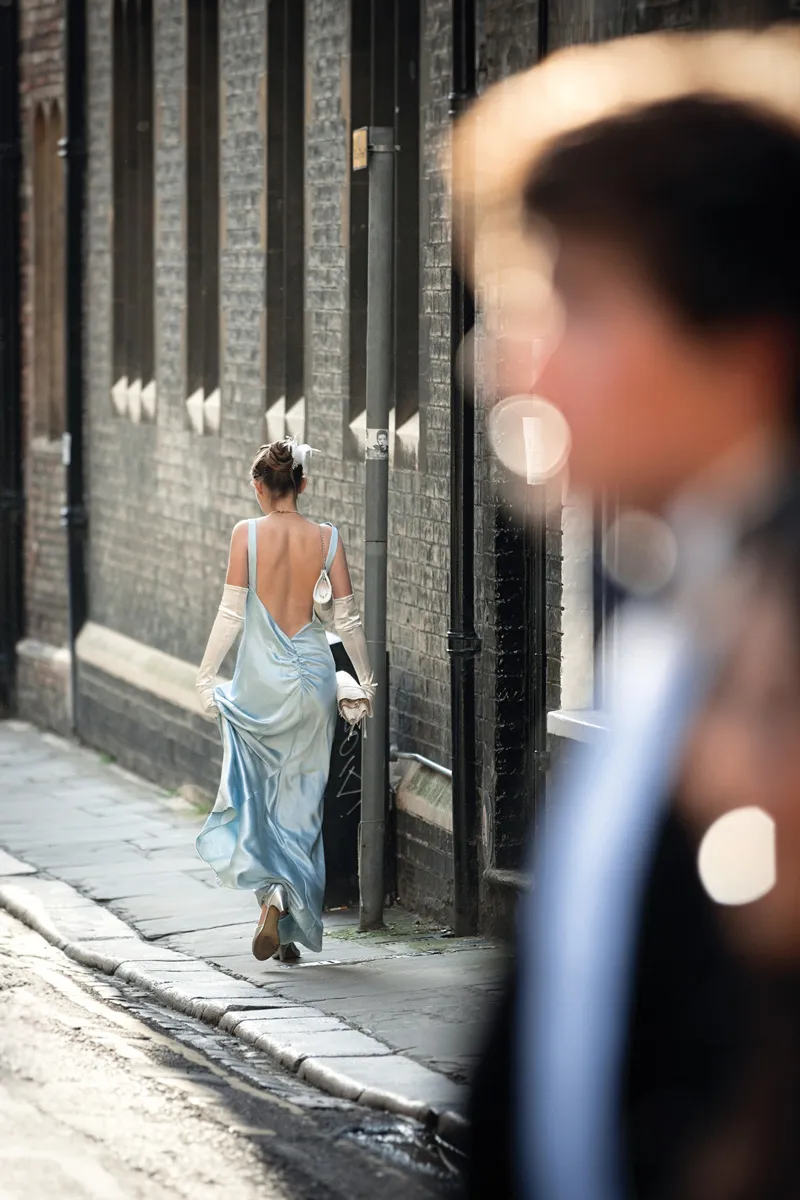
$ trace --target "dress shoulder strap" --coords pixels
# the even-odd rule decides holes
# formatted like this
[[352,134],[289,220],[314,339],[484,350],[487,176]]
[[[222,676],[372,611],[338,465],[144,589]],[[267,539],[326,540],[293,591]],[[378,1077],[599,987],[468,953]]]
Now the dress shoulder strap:
[[338,529],[328,522],[322,523],[331,529],[331,538],[327,554],[324,563],[324,571],[329,572],[333,563],[338,547],[339,538]]
[[248,522],[248,579],[250,588],[255,590],[256,586],[256,568],[257,560],[256,537],[256,519],[250,519]]

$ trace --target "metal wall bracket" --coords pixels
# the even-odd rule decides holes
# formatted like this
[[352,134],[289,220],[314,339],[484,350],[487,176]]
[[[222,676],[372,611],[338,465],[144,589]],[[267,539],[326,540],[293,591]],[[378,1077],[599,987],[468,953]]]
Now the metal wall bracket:
[[60,519],[62,527],[71,529],[81,534],[85,533],[88,528],[88,512],[85,506],[79,505],[71,506],[67,505],[60,508]]
[[545,773],[549,772],[551,765],[551,754],[547,751],[535,751],[533,755],[535,765],[537,769]]
[[25,504],[23,495],[19,491],[6,489],[0,489],[0,513],[9,513],[13,516],[16,515],[20,516],[24,510]]
[[57,148],[59,158],[74,160],[80,158],[87,158],[87,153],[86,144],[84,139],[75,137],[63,137],[58,141]]
[[476,656],[481,652],[482,644],[480,637],[474,633],[448,631],[447,638],[447,647],[449,655],[462,656]]

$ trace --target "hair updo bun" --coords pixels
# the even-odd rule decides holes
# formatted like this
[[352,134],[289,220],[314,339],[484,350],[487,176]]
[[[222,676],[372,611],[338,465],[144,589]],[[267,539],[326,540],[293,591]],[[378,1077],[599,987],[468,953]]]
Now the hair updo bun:
[[294,463],[291,443],[284,441],[277,441],[260,447],[251,468],[251,478],[254,483],[259,482],[270,492],[278,496],[299,492],[303,477],[302,466]]

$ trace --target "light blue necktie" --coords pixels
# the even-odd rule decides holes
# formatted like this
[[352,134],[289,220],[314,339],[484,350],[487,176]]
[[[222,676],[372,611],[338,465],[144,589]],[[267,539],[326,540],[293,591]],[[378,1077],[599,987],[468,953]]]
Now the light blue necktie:
[[709,667],[686,628],[659,608],[636,607],[623,614],[619,624],[617,665],[609,732],[577,761],[554,799],[540,858],[541,868],[521,918],[518,1127],[519,1164],[525,1200],[623,1200],[623,1167],[619,1160],[619,1094],[638,919],[642,894],[684,735],[704,691]]

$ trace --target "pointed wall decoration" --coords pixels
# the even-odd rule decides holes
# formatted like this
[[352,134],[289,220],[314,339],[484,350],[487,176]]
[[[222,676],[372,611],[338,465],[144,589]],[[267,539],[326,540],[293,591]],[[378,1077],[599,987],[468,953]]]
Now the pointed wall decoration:
[[356,439],[358,446],[363,450],[366,444],[366,411],[364,410],[350,422],[350,429]]
[[219,433],[221,422],[221,400],[219,387],[203,400],[204,431],[215,433]]
[[139,424],[141,420],[142,407],[141,404],[141,379],[136,379],[128,386],[128,412],[132,423]]
[[285,397],[283,395],[266,410],[266,416],[267,442],[273,442],[286,437],[286,414]]
[[202,434],[204,430],[204,410],[203,406],[204,398],[202,389],[197,389],[186,401],[186,407],[192,429],[198,434]]
[[143,416],[149,421],[155,420],[157,391],[155,380],[151,380],[141,391],[141,405]]
[[301,443],[305,440],[306,432],[306,409],[305,398],[301,397],[286,411],[285,426],[285,431],[290,437],[294,437]]
[[117,416],[124,417],[128,411],[128,389],[127,378],[123,376],[112,385],[111,394],[112,406]]

